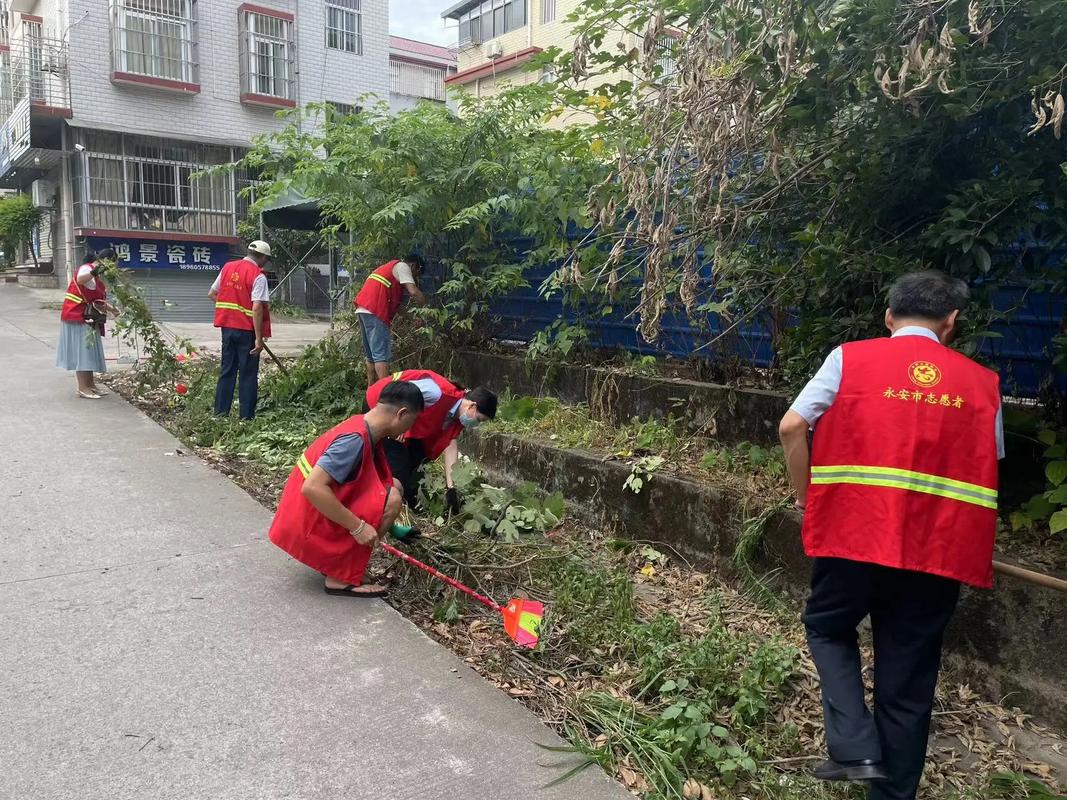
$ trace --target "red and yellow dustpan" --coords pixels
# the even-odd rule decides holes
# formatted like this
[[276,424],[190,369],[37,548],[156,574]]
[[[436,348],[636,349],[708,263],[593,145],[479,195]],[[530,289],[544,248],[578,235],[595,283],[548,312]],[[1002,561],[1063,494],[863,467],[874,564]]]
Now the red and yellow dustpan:
[[469,596],[490,609],[499,612],[502,616],[506,633],[520,646],[534,648],[539,640],[539,632],[544,612],[543,603],[520,598],[513,598],[504,606],[462,584],[438,570],[383,542],[380,546],[387,552],[420,569]]

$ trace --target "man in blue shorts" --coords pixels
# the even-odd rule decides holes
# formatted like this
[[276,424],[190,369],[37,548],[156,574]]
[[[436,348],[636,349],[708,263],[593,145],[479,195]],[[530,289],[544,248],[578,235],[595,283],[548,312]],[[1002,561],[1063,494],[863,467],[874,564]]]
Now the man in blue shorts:
[[416,284],[416,274],[421,271],[421,260],[416,254],[410,254],[403,261],[394,260],[381,265],[370,274],[354,301],[361,330],[366,362],[368,386],[389,375],[392,356],[391,323],[400,309],[406,296],[410,296],[417,305],[426,305],[426,298]]

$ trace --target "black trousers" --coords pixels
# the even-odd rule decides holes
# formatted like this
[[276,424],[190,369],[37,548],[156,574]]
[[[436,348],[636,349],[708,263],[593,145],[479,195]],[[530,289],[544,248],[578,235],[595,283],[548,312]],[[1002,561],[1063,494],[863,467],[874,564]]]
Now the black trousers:
[[[914,800],[924,767],[935,690],[940,663],[943,632],[956,608],[960,586],[958,582],[929,574],[840,559],[819,558],[814,561],[811,592],[803,618],[809,647],[820,676],[827,742],[831,759],[838,761],[872,760],[882,763],[889,780],[871,783],[869,800]],[[874,646],[874,715],[865,703],[857,629],[857,625],[870,615]]]
[[400,442],[387,438],[382,446],[394,478],[399,480],[404,489],[405,501],[408,507],[414,509],[418,503],[418,496],[423,478],[423,466],[426,459],[424,446],[422,441],[417,439]]

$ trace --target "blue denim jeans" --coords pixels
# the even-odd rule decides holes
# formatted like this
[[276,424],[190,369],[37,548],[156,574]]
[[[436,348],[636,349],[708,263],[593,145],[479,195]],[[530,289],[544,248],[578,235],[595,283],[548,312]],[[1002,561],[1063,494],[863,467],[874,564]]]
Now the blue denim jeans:
[[377,317],[371,314],[358,313],[357,317],[360,325],[365,356],[366,360],[371,363],[387,363],[391,361],[391,330],[389,326]]
[[214,406],[214,413],[219,416],[228,415],[232,404],[235,384],[238,390],[240,419],[254,419],[258,395],[258,378],[259,356],[249,354],[255,345],[255,335],[253,331],[223,327],[221,331],[222,341],[222,356]]

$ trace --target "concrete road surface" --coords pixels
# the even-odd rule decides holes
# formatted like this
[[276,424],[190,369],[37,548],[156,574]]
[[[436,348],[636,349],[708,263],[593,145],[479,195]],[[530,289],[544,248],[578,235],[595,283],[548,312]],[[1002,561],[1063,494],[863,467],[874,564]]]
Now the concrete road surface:
[[326,597],[318,575],[293,562],[265,539],[271,515],[239,488],[195,458],[176,454],[177,440],[113,394],[98,402],[77,399],[72,376],[53,367],[58,313],[44,310],[19,286],[0,285],[0,684],[0,796],[3,800],[242,799],[505,800],[535,798],[618,800],[631,796],[597,769],[551,790],[540,788],[560,772],[541,765],[561,760],[534,744],[560,742],[547,728],[382,602]]
[[[272,335],[267,344],[277,356],[298,356],[305,347],[318,342],[329,331],[330,323],[314,319],[293,319],[276,316],[272,321]],[[221,351],[220,331],[210,322],[189,323],[185,322],[168,322],[161,325],[165,336],[172,341],[177,338],[187,340],[197,349],[218,356]],[[65,294],[65,287],[60,289],[42,289],[11,286],[7,291],[13,296],[20,296],[28,313],[33,307],[44,308],[57,316]],[[110,335],[105,339],[105,355],[108,363],[123,367],[132,362],[141,354],[134,347]]]

